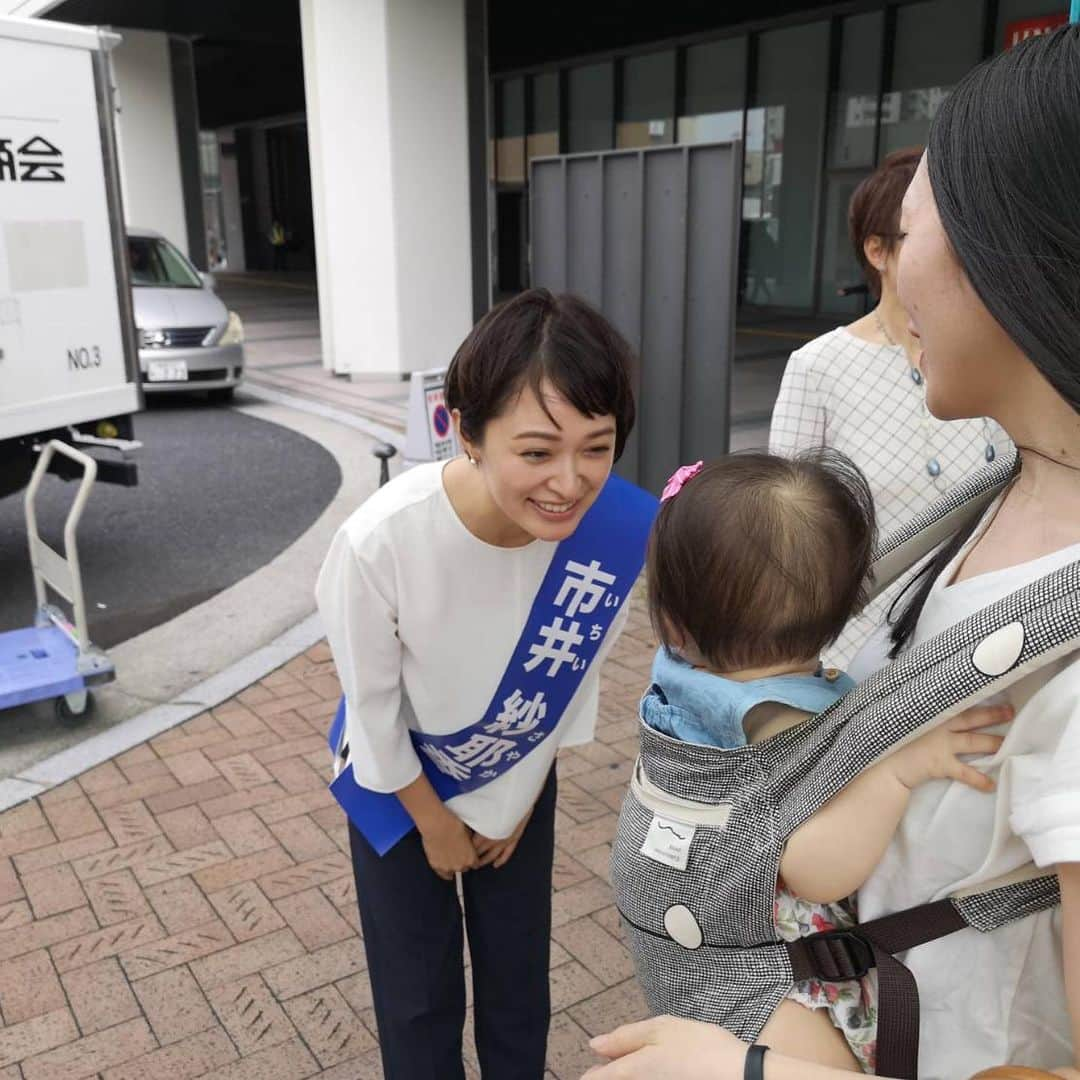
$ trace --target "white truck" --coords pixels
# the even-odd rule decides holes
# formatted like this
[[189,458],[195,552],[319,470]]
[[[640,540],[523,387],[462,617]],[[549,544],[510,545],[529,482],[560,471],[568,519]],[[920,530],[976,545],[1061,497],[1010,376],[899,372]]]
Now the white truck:
[[98,480],[133,485],[136,481],[135,464],[127,458],[134,446],[131,418],[143,405],[135,338],[118,166],[109,53],[121,38],[103,31],[41,20],[0,18],[0,269],[0,497],[26,484],[40,449],[51,437],[120,452],[99,462]]

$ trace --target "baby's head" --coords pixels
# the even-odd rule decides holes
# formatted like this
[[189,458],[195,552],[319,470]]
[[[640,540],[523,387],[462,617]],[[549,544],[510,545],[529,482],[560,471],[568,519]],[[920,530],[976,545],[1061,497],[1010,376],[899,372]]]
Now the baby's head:
[[873,499],[863,474],[845,455],[820,448],[789,459],[763,453],[735,453],[704,466],[662,503],[650,540],[648,558],[649,607],[654,627],[664,645],[682,654],[690,662],[721,674],[813,662],[866,602],[869,570],[875,539]]

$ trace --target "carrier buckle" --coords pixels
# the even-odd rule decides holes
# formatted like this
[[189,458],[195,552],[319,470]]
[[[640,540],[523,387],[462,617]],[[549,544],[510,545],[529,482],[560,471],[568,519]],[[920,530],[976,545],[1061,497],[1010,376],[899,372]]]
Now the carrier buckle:
[[842,981],[863,978],[876,964],[871,944],[854,929],[820,932],[802,939],[817,976],[827,981]]

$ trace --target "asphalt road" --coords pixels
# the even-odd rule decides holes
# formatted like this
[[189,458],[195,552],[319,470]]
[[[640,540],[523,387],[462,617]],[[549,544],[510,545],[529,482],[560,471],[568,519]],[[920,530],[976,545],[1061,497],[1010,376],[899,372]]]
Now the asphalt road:
[[[136,417],[136,437],[145,444],[138,453],[139,485],[132,489],[100,484],[94,488],[79,527],[78,542],[92,641],[106,649],[167,621],[216,594],[265,565],[302,535],[332,500],[342,481],[338,463],[323,447],[300,433],[194,397],[153,399],[148,410]],[[31,624],[34,600],[27,550],[22,493],[0,499],[0,631]],[[48,476],[39,495],[39,526],[46,541],[62,552],[62,524],[76,486]]]

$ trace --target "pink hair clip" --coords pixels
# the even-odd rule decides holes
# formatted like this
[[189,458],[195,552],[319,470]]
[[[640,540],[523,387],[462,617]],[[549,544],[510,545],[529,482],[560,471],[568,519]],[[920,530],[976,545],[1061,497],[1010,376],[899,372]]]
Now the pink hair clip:
[[686,483],[700,472],[704,463],[700,460],[693,464],[679,467],[666,483],[660,497],[661,502],[673,497],[678,494]]

